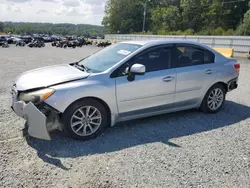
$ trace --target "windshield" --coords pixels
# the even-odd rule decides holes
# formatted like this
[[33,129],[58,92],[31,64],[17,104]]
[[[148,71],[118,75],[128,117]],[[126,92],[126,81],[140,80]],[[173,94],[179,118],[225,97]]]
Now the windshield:
[[98,52],[79,62],[79,65],[82,65],[90,70],[90,71],[95,73],[102,72],[108,69],[126,57],[130,54],[135,51],[141,47],[141,45],[124,43],[117,43],[102,50]]

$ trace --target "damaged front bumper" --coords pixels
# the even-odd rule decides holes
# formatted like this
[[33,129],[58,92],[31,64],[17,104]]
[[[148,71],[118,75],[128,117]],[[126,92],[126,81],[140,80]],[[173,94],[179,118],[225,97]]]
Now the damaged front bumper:
[[11,107],[16,114],[18,116],[26,120],[28,124],[28,132],[30,136],[41,139],[47,140],[51,140],[51,137],[49,133],[50,132],[57,129],[61,131],[61,127],[59,121],[58,113],[48,108],[42,108],[40,109],[33,104],[32,102],[26,103],[22,101],[18,101],[16,92],[11,91],[12,97],[12,105]]

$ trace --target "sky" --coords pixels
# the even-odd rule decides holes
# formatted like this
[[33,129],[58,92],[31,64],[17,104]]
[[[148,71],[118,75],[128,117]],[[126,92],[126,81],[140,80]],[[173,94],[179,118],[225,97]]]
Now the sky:
[[38,22],[61,23],[85,24],[100,25],[104,15],[104,11],[106,0],[0,0],[0,21],[26,22]]

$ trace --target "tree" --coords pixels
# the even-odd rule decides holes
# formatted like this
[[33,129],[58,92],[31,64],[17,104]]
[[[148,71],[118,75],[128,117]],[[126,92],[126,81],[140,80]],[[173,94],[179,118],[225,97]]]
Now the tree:
[[2,22],[0,22],[0,32],[3,32],[4,30],[4,23]]
[[226,29],[231,29],[229,28],[235,29],[237,29],[236,28],[243,18],[245,13],[248,11],[248,6],[249,0],[238,0],[234,1],[230,0],[224,0],[222,3],[222,10],[224,10],[224,14],[222,16],[223,24],[224,22],[223,27]]
[[249,10],[245,13],[243,21],[239,26],[237,29],[236,33],[239,35],[250,35],[250,10]]
[[94,33],[101,36],[104,34],[104,29],[102,26],[98,26],[82,24],[76,24],[78,25],[72,24],[61,24],[41,23],[22,23],[4,22],[4,30],[6,33],[11,32],[14,34],[31,34],[35,33],[48,34],[73,35],[81,35],[81,36],[85,34]]
[[152,11],[152,17],[153,31],[156,32],[159,30],[171,31],[175,31],[180,29],[181,17],[178,7],[174,6],[170,5],[172,6],[161,8],[157,8]]
[[141,0],[108,0],[106,5],[105,8],[105,15],[102,22],[106,29],[109,33],[117,33],[119,30],[119,33],[129,33],[131,30],[135,32],[138,32],[142,30],[143,16],[143,1]]
[[201,17],[202,11],[201,0],[181,0],[181,4],[180,5],[182,12],[182,30],[191,29],[195,31],[199,31],[201,28]]

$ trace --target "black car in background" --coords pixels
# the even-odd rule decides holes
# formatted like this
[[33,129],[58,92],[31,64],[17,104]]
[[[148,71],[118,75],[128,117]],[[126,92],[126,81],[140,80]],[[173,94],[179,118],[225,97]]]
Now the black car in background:
[[27,44],[31,42],[32,42],[33,38],[30,36],[21,36],[20,39],[21,39]]
[[7,39],[5,36],[0,36],[0,46],[4,48],[8,48],[9,47]]
[[0,42],[4,42],[8,40],[7,39],[5,36],[0,36]]

